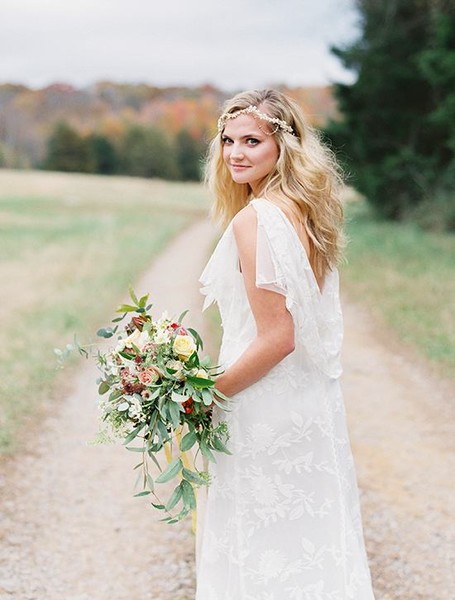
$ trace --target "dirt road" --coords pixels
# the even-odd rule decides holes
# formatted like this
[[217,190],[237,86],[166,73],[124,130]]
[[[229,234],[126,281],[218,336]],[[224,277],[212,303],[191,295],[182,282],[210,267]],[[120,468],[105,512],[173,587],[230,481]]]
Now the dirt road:
[[[0,600],[189,600],[194,598],[194,539],[189,521],[173,526],[164,525],[143,499],[133,498],[133,456],[120,447],[94,447],[85,445],[95,432],[97,415],[94,367],[85,364],[75,382],[72,394],[56,407],[35,435],[32,451],[9,462],[0,480]],[[454,530],[449,514],[451,472],[455,472],[453,450],[449,447],[455,438],[449,406],[450,387],[431,374],[424,364],[415,364],[397,342],[376,326],[364,310],[345,302],[346,341],[344,355],[344,385],[351,435],[361,490],[367,544],[378,600],[444,600],[451,597],[449,541]],[[190,307],[190,322],[203,333],[205,327],[199,316],[203,298],[198,294],[197,278],[213,244],[210,224],[197,223],[175,240],[135,288],[140,293],[150,290],[157,314],[167,308],[172,315]]]

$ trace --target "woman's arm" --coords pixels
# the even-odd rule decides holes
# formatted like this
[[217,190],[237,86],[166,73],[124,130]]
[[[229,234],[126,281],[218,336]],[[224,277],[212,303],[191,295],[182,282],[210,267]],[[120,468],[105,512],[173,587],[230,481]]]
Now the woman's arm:
[[224,373],[217,378],[216,388],[225,395],[232,396],[253,384],[267,373],[284,358],[294,350],[294,326],[292,316],[286,308],[284,295],[256,287],[256,244],[257,216],[254,208],[250,205],[237,214],[233,222],[233,229],[238,249],[239,258],[248,298],[256,325],[257,333],[256,337],[237,361],[230,366]]

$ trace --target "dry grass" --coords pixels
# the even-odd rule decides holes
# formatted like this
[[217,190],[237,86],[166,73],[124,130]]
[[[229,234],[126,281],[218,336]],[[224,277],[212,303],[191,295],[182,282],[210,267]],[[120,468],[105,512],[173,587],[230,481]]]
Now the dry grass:
[[[171,237],[189,222],[206,211],[207,197],[201,186],[194,184],[174,184],[148,180],[55,173],[0,171],[0,233],[2,244],[0,259],[0,411],[0,453],[14,450],[26,422],[33,421],[46,404],[53,405],[52,397],[61,395],[56,386],[58,374],[53,348],[70,341],[76,331],[83,340],[101,324],[107,324],[113,308],[126,289],[150,263]],[[62,384],[65,378],[60,377],[58,385]]]

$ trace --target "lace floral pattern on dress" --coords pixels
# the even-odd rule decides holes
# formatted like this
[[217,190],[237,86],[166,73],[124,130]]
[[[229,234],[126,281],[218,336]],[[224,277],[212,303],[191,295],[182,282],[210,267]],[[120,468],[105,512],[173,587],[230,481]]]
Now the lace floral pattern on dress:
[[[294,321],[296,349],[258,382],[235,396],[233,410],[224,414],[215,408],[214,419],[227,418],[231,434],[229,445],[233,455],[222,455],[209,467],[214,481],[209,489],[197,577],[197,600],[374,600],[364,546],[355,472],[346,428],[344,406],[339,384],[342,319],[338,293],[338,273],[334,270],[327,277],[321,294],[305,252],[293,227],[279,208],[267,200],[257,199],[251,202],[257,214],[256,285],[284,295]],[[220,360],[226,366],[235,361],[255,337],[256,330],[238,263],[238,256],[233,229],[229,225],[201,277],[207,305],[214,301],[218,302],[223,322],[223,338]]]

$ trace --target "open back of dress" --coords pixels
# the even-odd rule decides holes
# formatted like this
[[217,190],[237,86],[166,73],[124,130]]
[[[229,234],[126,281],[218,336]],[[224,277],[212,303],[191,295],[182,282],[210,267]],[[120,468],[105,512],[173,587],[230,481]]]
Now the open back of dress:
[[[227,420],[231,434],[228,445],[233,455],[217,455],[217,463],[209,465],[213,481],[209,488],[198,566],[196,600],[374,600],[364,546],[356,480],[339,381],[341,373],[340,356],[343,329],[336,269],[328,273],[321,293],[312,271],[305,251],[291,223],[277,206],[262,198],[251,202],[257,213],[256,285],[284,295],[295,326],[296,349],[258,382],[233,397],[232,412],[214,410],[214,421]],[[220,362],[226,368],[239,357],[257,333],[243,282],[234,234],[230,224],[223,235],[201,277],[202,290],[207,296],[205,306],[216,300],[222,317],[223,332]]]

